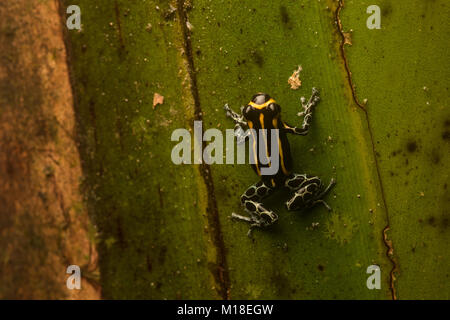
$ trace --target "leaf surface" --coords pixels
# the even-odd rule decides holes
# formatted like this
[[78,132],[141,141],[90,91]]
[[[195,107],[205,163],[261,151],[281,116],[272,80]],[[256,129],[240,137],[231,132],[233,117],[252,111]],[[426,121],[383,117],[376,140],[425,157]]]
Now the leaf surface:
[[[424,46],[431,57],[436,49],[440,58],[431,64],[419,61],[423,54],[414,51],[415,44],[398,45],[406,33],[405,16],[398,21],[404,6],[396,2],[384,5],[381,30],[366,29],[366,5],[331,1],[191,1],[97,1],[76,0],[82,11],[83,31],[69,34],[76,106],[91,217],[99,228],[102,283],[104,297],[112,298],[351,299],[392,299],[392,283],[399,287],[398,297],[443,297],[442,288],[431,273],[433,265],[448,266],[447,258],[432,240],[447,241],[445,205],[448,155],[448,138],[445,103],[449,69],[442,71],[446,35],[439,33],[432,45]],[[309,97],[312,86],[320,89],[321,101],[314,113],[310,132],[307,137],[289,136],[295,172],[318,175],[326,185],[334,176],[338,183],[326,199],[333,209],[331,213],[320,206],[301,214],[286,211],[283,205],[289,195],[280,190],[266,204],[280,215],[279,221],[272,227],[254,232],[254,242],[246,237],[247,225],[228,219],[232,212],[243,213],[238,197],[258,179],[248,165],[175,165],[171,160],[173,130],[183,128],[193,130],[193,120],[203,120],[203,130],[233,128],[233,123],[224,116],[223,105],[227,102],[236,112],[257,92],[268,92],[281,106],[284,119],[299,125],[300,96]],[[423,20],[423,33],[413,36],[425,43],[432,22],[438,30],[448,29],[439,5],[448,10],[441,0],[423,6],[435,20]],[[366,284],[370,264],[381,267],[381,290],[369,290]],[[288,79],[301,64],[299,90],[291,90]],[[412,276],[424,272],[423,291],[415,294]],[[164,96],[164,102],[153,109],[154,93]],[[436,255],[421,268],[419,261],[428,258],[427,246]],[[352,46],[342,47],[351,27]],[[357,104],[364,97],[370,101],[365,109]],[[397,285],[391,272],[395,266],[399,275]],[[426,161],[440,169],[431,173]],[[386,255],[392,241],[395,255]],[[401,150],[395,159],[389,159],[397,149]],[[429,71],[439,74],[439,78],[429,77]],[[417,149],[410,151],[410,142],[414,142]],[[420,102],[431,102],[429,109]]]

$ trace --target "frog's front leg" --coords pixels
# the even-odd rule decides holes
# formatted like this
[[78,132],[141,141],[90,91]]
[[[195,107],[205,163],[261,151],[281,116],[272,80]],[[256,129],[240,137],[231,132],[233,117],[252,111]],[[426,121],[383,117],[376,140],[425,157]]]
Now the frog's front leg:
[[301,97],[301,101],[303,112],[299,112],[297,116],[304,116],[302,126],[298,127],[292,126],[284,122],[283,121],[283,126],[286,132],[301,135],[307,135],[309,130],[312,117],[312,113],[313,109],[317,104],[320,100],[319,92],[316,88],[312,88],[312,94],[308,101],[306,101],[305,97]]
[[244,119],[243,115],[235,112],[227,105],[229,104],[225,104],[224,107],[225,112],[226,110],[226,115],[232,119],[235,123],[240,125],[243,126],[247,126],[247,123]]
[[231,217],[235,219],[241,220],[250,223],[250,228],[247,234],[250,238],[252,229],[258,227],[266,227],[272,224],[277,221],[278,217],[274,212],[265,208],[261,202],[265,198],[273,193],[274,189],[266,184],[262,181],[261,181],[249,187],[246,191],[241,197],[241,202],[245,209],[249,214],[249,216],[244,216],[232,213]]
[[224,109],[226,112],[227,117],[229,117],[235,122],[235,126],[234,131],[237,138],[237,140],[238,144],[243,143],[248,136],[248,132],[245,131],[248,125],[244,118],[244,116],[233,111],[228,105],[229,104],[225,104]]

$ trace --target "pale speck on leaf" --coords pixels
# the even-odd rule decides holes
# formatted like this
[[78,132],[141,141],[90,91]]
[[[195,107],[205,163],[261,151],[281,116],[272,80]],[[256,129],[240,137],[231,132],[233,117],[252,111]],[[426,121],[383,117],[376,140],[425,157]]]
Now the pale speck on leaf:
[[161,106],[164,102],[164,96],[163,96],[158,93],[154,93],[153,102],[153,109],[155,109],[155,107],[159,104],[161,104]]

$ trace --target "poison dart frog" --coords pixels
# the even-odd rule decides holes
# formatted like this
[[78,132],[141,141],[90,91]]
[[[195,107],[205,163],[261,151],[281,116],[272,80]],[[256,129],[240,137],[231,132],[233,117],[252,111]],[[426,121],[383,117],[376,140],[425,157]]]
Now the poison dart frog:
[[[250,186],[241,196],[241,203],[250,216],[243,216],[232,212],[231,218],[244,221],[250,224],[248,234],[249,238],[253,228],[258,228],[270,226],[278,220],[278,214],[264,207],[262,200],[273,194],[276,189],[284,188],[293,194],[285,204],[288,211],[297,211],[310,208],[317,204],[322,204],[331,212],[331,207],[322,199],[335,184],[335,179],[331,179],[330,183],[325,187],[317,176],[292,172],[292,159],[287,133],[305,136],[309,131],[312,114],[314,108],[320,100],[319,91],[313,87],[311,97],[307,102],[304,96],[300,98],[303,111],[298,113],[299,117],[303,116],[303,122],[301,127],[291,126],[281,119],[281,107],[268,94],[262,93],[255,94],[247,105],[241,108],[241,114],[236,113],[226,103],[224,107],[227,116],[235,122],[235,132],[238,142],[248,140],[249,131],[263,129],[278,129],[279,166],[275,174],[261,175],[261,169],[264,165],[260,158],[258,150],[253,150],[253,154],[258,159],[251,165],[260,178],[258,182]],[[254,135],[252,148],[259,148],[259,135]],[[264,141],[266,150],[270,150],[269,133]]]

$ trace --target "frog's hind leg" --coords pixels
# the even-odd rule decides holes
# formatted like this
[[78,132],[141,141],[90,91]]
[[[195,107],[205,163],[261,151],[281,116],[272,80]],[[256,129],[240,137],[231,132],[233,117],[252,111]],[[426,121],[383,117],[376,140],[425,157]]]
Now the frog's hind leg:
[[249,237],[253,228],[260,227],[265,227],[270,225],[274,223],[279,217],[271,210],[265,208],[261,202],[265,198],[274,192],[274,188],[269,186],[262,181],[259,182],[249,187],[246,191],[241,197],[241,202],[245,209],[249,214],[249,216],[244,216],[234,213],[233,212],[231,216],[232,218],[250,223],[250,228],[248,234]]
[[320,179],[315,176],[311,176],[304,174],[294,174],[287,179],[284,185],[295,192],[291,199],[286,202],[287,209],[291,211],[300,210],[311,207],[317,204],[323,204],[330,212],[331,210],[330,206],[322,199],[331,189],[335,184],[335,179],[331,180],[329,185],[322,191],[322,183]]
[[336,181],[333,177],[330,181],[329,185],[317,196],[318,201],[317,199],[315,202],[316,203],[320,203],[324,204],[326,208],[330,211],[331,211],[331,209],[326,202],[321,199],[333,188],[336,183]]

